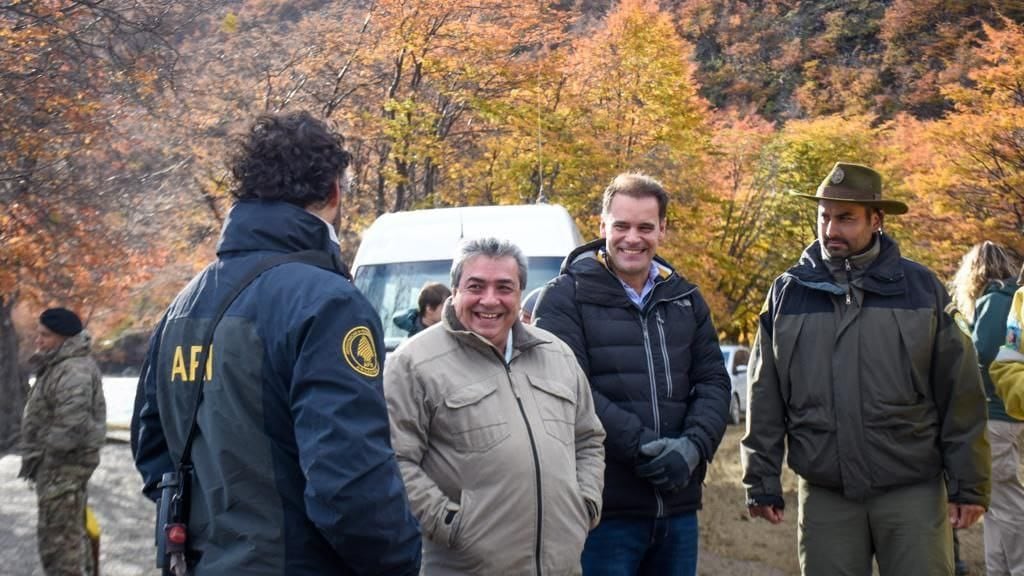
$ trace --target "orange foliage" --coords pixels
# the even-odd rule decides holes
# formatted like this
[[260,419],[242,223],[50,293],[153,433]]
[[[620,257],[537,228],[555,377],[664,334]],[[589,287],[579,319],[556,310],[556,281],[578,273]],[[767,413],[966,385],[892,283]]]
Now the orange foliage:
[[137,42],[158,40],[148,8],[160,8],[158,0],[135,5],[134,9],[68,0],[51,0],[0,7],[0,117],[0,235],[0,302],[8,303],[21,297],[42,305],[58,303],[77,308],[87,320],[94,311],[123,301],[130,288],[139,284],[152,257],[134,226],[140,223],[129,184],[138,164],[145,161],[135,156],[136,148],[118,148],[117,118],[145,99],[139,79],[156,79],[155,73],[144,69],[161,48],[158,44],[139,52]]

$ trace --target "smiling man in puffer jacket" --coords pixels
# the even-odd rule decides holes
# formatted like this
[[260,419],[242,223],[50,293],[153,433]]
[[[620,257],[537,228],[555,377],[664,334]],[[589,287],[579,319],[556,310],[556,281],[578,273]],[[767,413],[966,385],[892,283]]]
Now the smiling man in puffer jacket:
[[727,426],[731,385],[708,306],[698,289],[656,254],[666,234],[668,194],[657,180],[641,174],[620,174],[604,190],[600,238],[578,248],[567,257],[560,276],[548,283],[534,310],[534,323],[566,341],[591,383],[597,414],[608,432],[604,522],[589,536],[583,555],[584,574],[616,576],[691,576],[697,573],[699,540],[698,515],[702,500],[702,482]]

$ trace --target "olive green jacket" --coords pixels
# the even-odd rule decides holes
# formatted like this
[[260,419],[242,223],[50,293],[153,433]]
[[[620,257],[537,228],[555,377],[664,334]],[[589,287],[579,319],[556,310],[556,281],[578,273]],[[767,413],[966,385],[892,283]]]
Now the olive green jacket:
[[98,465],[106,433],[106,412],[101,373],[90,354],[91,336],[85,330],[69,338],[57,350],[37,358],[41,363],[34,385],[29,393],[24,411],[21,430],[22,466],[21,476],[34,481],[59,468],[63,474],[87,479]]
[[762,310],[749,373],[747,432],[741,444],[748,504],[781,504],[781,462],[788,449],[788,465],[809,483],[841,491],[847,498],[860,500],[895,487],[919,483],[945,473],[950,502],[988,505],[990,488],[990,455],[986,436],[986,401],[973,345],[946,311],[949,298],[944,288],[927,268],[901,257],[895,243],[881,235],[879,256],[864,271],[859,292],[847,303],[847,288],[833,278],[821,258],[818,241],[807,249],[798,264],[775,280]]

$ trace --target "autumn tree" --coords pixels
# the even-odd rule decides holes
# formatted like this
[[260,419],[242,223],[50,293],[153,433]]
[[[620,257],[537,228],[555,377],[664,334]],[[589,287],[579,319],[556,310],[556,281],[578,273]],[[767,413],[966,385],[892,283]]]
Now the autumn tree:
[[712,173],[716,175],[715,185],[716,199],[705,206],[712,213],[708,269],[712,278],[710,293],[719,300],[715,325],[731,340],[748,341],[755,332],[757,315],[772,280],[797,261],[802,251],[816,236],[816,214],[813,202],[790,196],[790,192],[813,193],[836,160],[876,166],[883,158],[878,144],[882,136],[870,117],[850,117],[833,116],[810,120],[791,121],[778,131],[771,131],[759,118],[733,114],[720,119]]
[[717,108],[754,106],[754,111],[774,121],[834,114],[871,115],[887,120],[904,111],[920,118],[938,118],[952,107],[940,88],[948,83],[964,80],[973,63],[970,50],[977,45],[983,24],[1000,26],[1002,16],[1019,23],[1024,17],[1024,9],[1017,0],[895,0],[891,1],[871,0],[805,2],[793,0],[684,0],[679,3],[678,26],[686,38],[694,44],[702,92]]
[[944,271],[952,270],[959,258],[970,245],[981,240],[993,240],[1009,245],[1019,252],[1024,250],[1024,139],[1024,30],[1021,25],[1005,20],[1001,29],[986,25],[983,30],[985,39],[973,52],[980,64],[969,72],[969,83],[950,82],[942,90],[954,104],[954,110],[940,121],[918,125],[904,123],[903,130],[910,135],[902,138],[908,187],[927,206],[934,220],[921,234],[939,260],[936,264]]
[[0,187],[0,346],[0,392],[7,398],[0,414],[0,450],[8,449],[15,438],[26,388],[26,374],[18,364],[18,343],[10,316],[20,298],[43,305],[57,303],[77,308],[88,319],[99,303],[115,301],[138,279],[134,265],[145,253],[138,227],[142,214],[130,211],[140,177],[155,185],[159,180],[157,163],[136,156],[137,150],[117,128],[121,110],[144,109],[148,93],[168,71],[176,55],[164,39],[169,25],[195,6],[167,1],[139,2],[90,2],[66,0],[47,2],[14,2],[0,6]]
[[[567,51],[551,51],[535,70],[536,81],[513,94],[501,108],[492,106],[486,119],[494,131],[474,170],[482,176],[467,183],[472,187],[485,189],[496,202],[521,202],[534,200],[540,192],[548,200],[565,205],[577,218],[587,235],[596,235],[602,189],[619,171],[643,171],[661,180],[673,195],[671,219],[673,234],[691,226],[696,217],[693,209],[703,193],[703,158],[709,147],[706,105],[693,82],[689,46],[677,35],[669,17],[652,2],[629,0],[621,3],[599,26],[572,42]],[[683,249],[673,238],[668,244],[668,256],[694,253]]]
[[983,28],[987,25],[1001,25],[1004,18],[1020,23],[1024,17],[1024,5],[1015,0],[894,0],[886,9],[878,34],[884,43],[884,51],[880,65],[885,81],[887,96],[898,110],[905,111],[919,118],[933,119],[942,116],[951,109],[953,103],[944,92],[944,87],[952,83],[963,83],[975,63],[976,48],[984,35]]
[[755,114],[731,110],[721,112],[716,116],[713,134],[714,152],[710,161],[710,197],[703,209],[710,214],[705,220],[710,229],[710,243],[706,250],[712,283],[705,294],[716,313],[716,326],[730,342],[746,341],[754,331],[753,323],[768,281],[774,272],[772,259],[773,247],[772,234],[779,231],[776,215],[785,199],[776,191],[769,189],[763,164],[767,160],[766,151],[774,136],[775,127]]
[[785,119],[843,112],[864,114],[874,111],[873,97],[879,90],[878,71],[874,65],[881,50],[878,28],[886,3],[873,0],[806,2],[790,0],[770,0],[735,2],[723,0],[684,0],[679,8],[679,26],[683,33],[695,46],[702,92],[715,106],[741,108],[753,106],[753,111],[769,119]]
[[376,39],[363,54],[364,67],[370,72],[362,106],[340,110],[336,116],[359,135],[357,147],[369,152],[360,157],[373,171],[365,183],[375,201],[373,214],[416,206],[479,203],[465,169],[479,154],[491,132],[481,115],[498,107],[534,80],[533,66],[545,45],[559,42],[568,26],[566,15],[534,2],[513,6],[499,0],[469,3],[459,0],[436,2],[398,0],[378,3],[369,17]]
[[404,0],[382,0],[365,4],[309,2],[306,10],[282,17],[287,2],[270,1],[225,6],[216,13],[216,25],[197,32],[185,42],[199,58],[186,69],[197,96],[182,106],[184,133],[193,135],[191,143],[182,140],[187,156],[195,159],[196,185],[222,215],[225,209],[223,155],[226,136],[240,129],[258,113],[302,108],[316,112],[346,136],[346,145],[354,155],[352,184],[345,196],[346,209],[340,225],[344,251],[351,257],[359,231],[382,212],[473,201],[465,188],[466,166],[479,151],[489,132],[480,118],[480,110],[500,103],[531,78],[531,66],[545,43],[558,43],[568,29],[567,12],[549,9],[541,4],[510,5],[496,0],[483,2]]

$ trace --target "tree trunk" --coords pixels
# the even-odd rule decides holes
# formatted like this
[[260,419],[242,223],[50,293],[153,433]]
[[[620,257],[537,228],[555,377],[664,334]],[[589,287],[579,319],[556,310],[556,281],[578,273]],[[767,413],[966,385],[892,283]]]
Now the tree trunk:
[[28,389],[27,381],[19,367],[19,355],[18,338],[13,325],[12,314],[17,298],[10,295],[0,295],[0,395],[4,400],[0,405],[0,455],[9,452],[17,445],[20,429],[21,418]]

